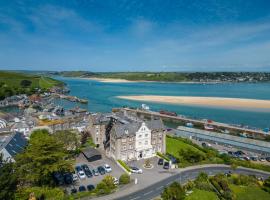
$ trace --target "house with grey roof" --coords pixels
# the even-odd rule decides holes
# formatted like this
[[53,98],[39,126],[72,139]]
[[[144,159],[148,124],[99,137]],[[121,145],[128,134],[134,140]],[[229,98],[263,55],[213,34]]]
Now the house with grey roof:
[[99,148],[103,148],[108,156],[113,158],[116,160],[120,159],[124,161],[135,160],[143,159],[148,158],[155,156],[157,152],[166,153],[166,130],[163,123],[161,119],[157,119],[145,120],[131,116],[121,113],[115,113],[117,114],[104,115],[100,114],[93,117],[90,132],[92,136],[94,143],[99,145]]
[[15,161],[14,159],[17,154],[22,152],[25,148],[27,144],[27,140],[23,134],[19,132],[16,132],[10,135],[0,136],[0,154],[2,154],[4,160],[9,160],[13,162]]

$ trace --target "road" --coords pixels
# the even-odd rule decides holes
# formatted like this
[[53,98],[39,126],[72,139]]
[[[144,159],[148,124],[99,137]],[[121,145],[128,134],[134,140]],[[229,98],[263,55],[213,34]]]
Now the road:
[[[144,189],[135,192],[128,195],[121,197],[115,199],[118,200],[150,200],[160,195],[164,188],[165,187],[169,185],[173,182],[176,181],[181,183],[181,184],[185,183],[189,180],[193,180],[197,177],[199,173],[203,171],[204,172],[211,176],[220,173],[231,171],[231,170],[230,166],[215,166],[211,167],[204,167],[195,169],[191,169],[185,170],[179,173],[161,181]],[[270,175],[270,173],[255,170],[244,168],[237,168],[237,169],[233,171],[233,173],[249,175],[255,175],[263,178],[264,179],[268,178]]]

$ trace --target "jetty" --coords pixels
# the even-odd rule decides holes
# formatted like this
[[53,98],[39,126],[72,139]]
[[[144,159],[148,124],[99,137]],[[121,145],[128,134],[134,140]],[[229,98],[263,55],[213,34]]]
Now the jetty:
[[53,96],[53,97],[58,98],[64,99],[72,102],[78,102],[83,104],[87,104],[88,102],[88,100],[86,99],[82,99],[75,96],[73,96],[61,94],[54,93]]

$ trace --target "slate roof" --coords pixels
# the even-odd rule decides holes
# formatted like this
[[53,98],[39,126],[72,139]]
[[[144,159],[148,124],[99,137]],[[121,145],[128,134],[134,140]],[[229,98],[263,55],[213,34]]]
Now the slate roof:
[[134,136],[139,129],[141,127],[142,123],[146,123],[145,124],[151,131],[156,130],[162,130],[164,129],[164,125],[162,121],[159,119],[155,120],[153,120],[142,122],[137,121],[133,121],[129,123],[125,124],[117,122],[113,127],[113,130],[116,135],[117,138],[120,138],[124,136]]
[[89,148],[85,149],[81,152],[88,158],[90,158],[94,156],[98,156],[101,155],[99,151],[93,148]]
[[8,153],[13,157],[18,153],[22,152],[26,146],[27,144],[27,140],[22,133],[17,132],[15,133],[14,133],[6,139],[0,144],[0,149],[1,151],[4,147]]

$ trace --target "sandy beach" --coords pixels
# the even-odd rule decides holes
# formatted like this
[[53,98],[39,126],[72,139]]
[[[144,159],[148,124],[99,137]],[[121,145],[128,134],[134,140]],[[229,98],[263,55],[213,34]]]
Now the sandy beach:
[[123,79],[119,79],[107,78],[96,78],[92,77],[94,78],[81,78],[84,79],[95,80],[100,82],[109,83],[126,83],[135,82],[139,82],[137,81],[131,81]]
[[205,97],[183,96],[163,96],[147,95],[144,95],[140,96],[118,96],[118,98],[122,99],[151,102],[164,103],[183,105],[208,106],[206,107],[217,107],[241,109],[248,109],[246,110],[255,109],[268,109],[269,112],[270,110],[270,100],[247,99],[239,98],[233,98],[211,97]]

